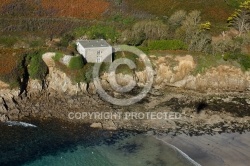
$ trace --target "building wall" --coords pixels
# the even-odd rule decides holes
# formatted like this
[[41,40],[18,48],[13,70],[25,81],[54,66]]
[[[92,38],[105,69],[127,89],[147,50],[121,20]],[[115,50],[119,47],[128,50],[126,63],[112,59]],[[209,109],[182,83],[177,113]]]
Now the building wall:
[[108,62],[112,62],[112,47],[96,47],[94,48],[86,48],[86,61],[92,63]]
[[85,58],[86,58],[85,55],[86,55],[85,52],[86,54],[85,48],[82,47],[82,44],[81,46],[78,42],[77,45],[77,51]]

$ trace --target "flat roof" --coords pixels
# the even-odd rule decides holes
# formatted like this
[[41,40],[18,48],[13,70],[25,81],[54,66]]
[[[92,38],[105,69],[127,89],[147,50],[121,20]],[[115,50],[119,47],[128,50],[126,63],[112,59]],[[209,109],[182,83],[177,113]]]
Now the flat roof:
[[78,41],[84,48],[88,48],[99,47],[110,47],[110,46],[106,41],[102,39],[97,39],[99,40],[82,40]]

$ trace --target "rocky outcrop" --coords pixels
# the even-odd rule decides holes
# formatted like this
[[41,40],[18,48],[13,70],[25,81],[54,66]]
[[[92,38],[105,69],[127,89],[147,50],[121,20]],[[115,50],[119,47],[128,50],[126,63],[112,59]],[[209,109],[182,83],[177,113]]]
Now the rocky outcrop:
[[9,85],[1,81],[0,82],[0,89],[8,89],[9,87]]
[[161,57],[155,61],[156,65],[156,70],[155,87],[163,87],[167,85],[176,86],[182,86],[175,83],[182,81],[188,77],[191,73],[192,69],[193,71],[196,65],[192,56],[188,55],[187,55],[183,57],[179,57],[174,58],[170,56]]
[[[19,94],[19,90],[0,89],[0,121],[15,120],[27,117],[34,117],[45,118],[54,117],[75,122],[92,123],[91,127],[113,130],[120,129],[156,130],[169,131],[176,133],[189,131],[194,134],[215,133],[213,132],[245,130],[250,128],[249,97],[248,93],[250,82],[250,76],[249,72],[242,72],[241,69],[231,66],[222,65],[208,69],[205,73],[194,75],[192,73],[196,66],[194,59],[191,55],[173,57],[169,56],[162,57],[154,60],[155,68],[155,79],[153,87],[145,99],[136,104],[126,107],[114,106],[102,100],[96,95],[97,91],[94,83],[75,83],[63,72],[57,69],[53,60],[54,53],[47,53],[42,57],[49,68],[49,73],[45,81],[29,80],[27,88],[27,94]],[[183,120],[168,120],[162,119],[158,120],[146,119],[125,119],[103,120],[97,120],[89,118],[76,120],[70,120],[68,116],[69,112],[84,112],[95,111],[99,112],[103,111],[110,112],[145,112],[145,110],[150,112],[177,112],[183,115]],[[115,74],[115,77],[118,84],[123,86],[132,81],[139,86],[145,86],[147,79],[147,75],[146,71],[139,71],[132,75]],[[112,90],[110,83],[113,83],[108,78],[108,74],[101,75],[101,83],[104,89]],[[212,96],[199,92],[211,92]],[[229,93],[229,91],[234,92],[244,91],[244,93]],[[120,96],[117,92],[112,94]]]
[[[196,65],[194,59],[190,54],[185,56],[176,56],[178,57],[169,56],[161,57],[154,60],[152,62],[155,66],[155,77],[153,85],[154,89],[163,89],[168,86],[181,88],[189,90],[194,90],[202,92],[212,92],[210,91],[219,92],[234,91],[236,92],[249,90],[250,86],[250,72],[244,72],[239,68],[232,66],[221,65],[217,67],[210,68],[205,72],[201,74],[193,75],[192,73],[195,69]],[[66,93],[73,95],[81,93],[84,94],[96,94],[96,88],[94,83],[73,83],[69,76],[64,73],[56,68],[52,57],[55,56],[55,53],[47,53],[43,55],[44,62],[48,65],[49,69],[49,73],[44,84],[46,85],[42,85],[38,81],[30,80],[28,87],[29,91],[35,90],[40,91],[42,90],[42,87],[46,87],[50,90]],[[142,71],[138,71],[133,75],[123,74],[119,74],[111,73],[114,79],[110,79],[110,75],[107,73],[105,73],[99,78],[103,88],[106,89],[112,90],[112,85],[116,85],[116,83],[121,86],[125,86],[132,81],[132,84],[141,87],[145,85],[147,81],[147,74],[146,70]]]
[[21,91],[17,90],[1,89],[0,89],[0,121],[5,121],[9,119],[9,117],[13,115],[16,118],[18,118],[19,109],[18,104],[16,101],[16,99]]
[[192,56],[188,55],[187,56],[181,57],[172,58],[168,56],[159,58],[156,62],[157,65],[156,70],[156,77],[154,87],[158,89],[167,86],[171,86],[185,89],[189,89],[198,91],[203,92],[224,92],[228,91],[233,92],[245,91],[249,90],[250,84],[250,72],[244,72],[239,68],[233,66],[221,65],[217,67],[213,67],[209,69],[204,73],[195,75],[192,75],[192,72],[195,68],[195,63]]

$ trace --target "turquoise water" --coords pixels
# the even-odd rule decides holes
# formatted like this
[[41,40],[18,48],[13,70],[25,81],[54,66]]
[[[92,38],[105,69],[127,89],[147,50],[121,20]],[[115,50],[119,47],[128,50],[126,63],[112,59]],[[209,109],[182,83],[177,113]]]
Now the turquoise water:
[[34,161],[33,163],[24,166],[130,166],[128,165],[135,166],[168,166],[177,166],[192,165],[175,151],[161,142],[152,137],[141,134],[142,135],[131,136],[128,138],[119,141],[112,145],[101,145],[88,147],[78,146],[76,150],[72,152],[62,153],[55,156],[44,156],[42,159]]
[[193,165],[186,159],[179,152],[168,146],[165,143],[145,134],[125,131],[113,132],[97,130],[93,130],[87,126],[81,126],[62,123],[57,121],[51,120],[52,121],[40,122],[35,121],[31,122],[39,127],[35,128],[28,128],[17,126],[12,126],[0,125],[0,130],[2,133],[0,136],[0,165],[22,166],[182,166]]

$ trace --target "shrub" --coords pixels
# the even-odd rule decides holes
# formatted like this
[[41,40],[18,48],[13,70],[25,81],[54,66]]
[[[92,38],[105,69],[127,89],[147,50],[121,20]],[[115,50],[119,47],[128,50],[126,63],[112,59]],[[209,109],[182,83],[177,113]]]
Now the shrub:
[[13,46],[17,41],[17,38],[16,37],[6,36],[1,36],[0,39],[0,45],[5,45],[3,46],[9,47]]
[[79,69],[83,68],[84,64],[84,62],[82,56],[76,56],[72,57],[69,63],[69,68],[72,69]]
[[83,27],[78,28],[73,31],[73,35],[77,38],[86,35],[90,39],[100,39],[111,40],[112,43],[116,42],[116,41],[119,36],[119,34],[115,28],[111,26],[97,25],[92,26],[87,28]]
[[28,71],[30,78],[35,79],[43,80],[48,72],[48,68],[44,61],[43,62],[42,56],[44,52],[45,51],[38,50],[40,51],[35,51],[28,53],[27,58],[26,56],[27,60],[27,61],[29,65],[28,66]]
[[148,49],[153,50],[183,50],[187,49],[187,45],[183,42],[179,40],[155,40],[153,41],[148,41]]
[[246,1],[240,3],[239,9],[236,9],[234,13],[228,18],[229,25],[235,28],[239,31],[239,37],[242,33],[249,32],[250,30],[250,0],[246,0]]
[[141,32],[140,32],[136,34],[130,30],[126,30],[122,33],[122,37],[121,42],[124,43],[128,44],[129,45],[137,46],[141,45],[144,41],[145,39],[146,41],[146,37],[145,33]]
[[58,52],[57,52],[53,58],[53,60],[58,61],[60,61],[61,58],[63,58],[63,54]]
[[244,1],[245,0],[225,0],[228,5],[234,7],[234,8],[239,7],[240,3]]
[[121,36],[121,42],[125,42],[127,44],[131,45],[135,45],[137,46],[143,43],[144,40],[152,40],[167,39],[169,35],[169,27],[161,21],[140,21],[142,22],[137,22],[132,28],[124,31]]
[[186,11],[182,10],[178,10],[180,11],[177,11],[173,14],[171,15],[168,21],[171,26],[175,28],[181,25],[182,22],[185,18],[187,14]]
[[241,65],[244,70],[248,70],[250,67],[250,55],[243,54],[239,53],[227,53],[229,54],[225,54],[223,58],[223,59],[227,61],[228,60],[233,60],[237,62]]
[[210,35],[203,33],[196,33],[198,34],[194,35],[190,41],[189,45],[188,46],[188,50],[200,52],[210,53],[211,51],[211,43],[212,39]]
[[193,51],[209,53],[211,52],[211,43],[212,39],[211,36],[206,33],[207,30],[210,30],[211,25],[210,22],[202,23],[200,23],[201,19],[200,15],[200,11],[194,10],[189,13],[182,22],[181,25],[181,27],[176,30],[176,32],[175,37],[181,40],[185,41],[185,42],[188,46],[188,50]]
[[231,53],[240,53],[241,51],[242,44],[240,40],[227,39],[225,40],[220,40],[216,42],[215,41],[212,45],[213,49],[213,54],[218,54],[218,53],[222,54]]
[[59,44],[59,46],[67,47],[72,40],[74,40],[74,36],[73,36],[70,34],[65,34],[62,38]]
[[93,65],[95,64],[90,63],[86,63],[88,64],[84,65],[84,67],[77,71],[77,73],[75,77],[76,78],[73,78],[75,82],[80,83],[78,82],[83,82],[90,83],[92,81]]
[[38,47],[43,46],[43,41],[41,40],[34,40],[36,41],[31,41],[30,43],[30,47]]
[[121,14],[116,14],[112,16],[111,15],[110,21],[112,21],[116,23],[118,23],[122,25],[126,25],[127,26],[133,24],[133,22],[136,20],[134,18],[126,15],[127,16],[125,16]]

